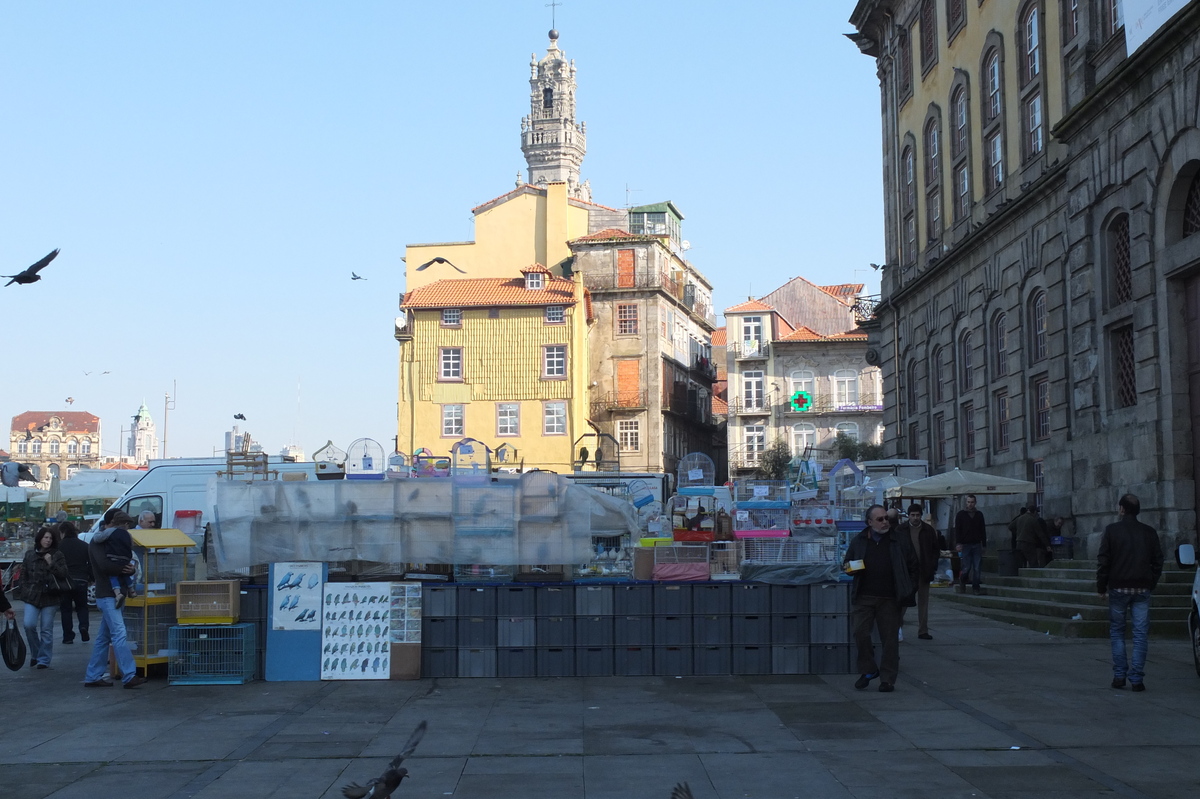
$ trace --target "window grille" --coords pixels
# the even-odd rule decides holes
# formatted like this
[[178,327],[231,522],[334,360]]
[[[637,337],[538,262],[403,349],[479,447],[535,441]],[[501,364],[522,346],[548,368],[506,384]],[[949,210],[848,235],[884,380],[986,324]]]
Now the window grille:
[[1129,219],[1127,214],[1123,214],[1115,220],[1110,229],[1109,243],[1111,250],[1114,297],[1115,303],[1120,304],[1130,301],[1132,296],[1131,253]]
[[912,94],[912,55],[910,38],[907,32],[902,32],[898,38],[899,71],[897,83],[898,96],[902,101]]
[[994,327],[995,376],[1000,377],[1007,376],[1008,370],[1006,315],[1002,313],[996,317]]
[[631,304],[622,304],[617,306],[617,318],[618,328],[617,333],[620,335],[637,335],[639,330],[638,306]]
[[1185,203],[1182,236],[1187,237],[1200,231],[1200,172],[1191,180]]
[[949,31],[954,31],[959,27],[965,23],[965,9],[964,0],[948,0],[947,7],[947,23]]
[[937,36],[936,7],[935,0],[923,0],[921,11],[921,61],[923,70],[931,65],[937,58]]
[[547,306],[545,310],[545,322],[549,324],[558,324],[565,322],[565,312],[563,306]]
[[1001,391],[996,394],[996,422],[995,445],[997,451],[1008,451],[1010,444],[1010,403],[1007,391]]
[[461,325],[462,317],[462,313],[461,309],[452,309],[448,308],[442,310],[442,318],[441,323],[445,326],[457,326]]
[[1137,404],[1136,368],[1133,332],[1132,327],[1125,327],[1113,332],[1113,350],[1116,405],[1121,408],[1130,407]]

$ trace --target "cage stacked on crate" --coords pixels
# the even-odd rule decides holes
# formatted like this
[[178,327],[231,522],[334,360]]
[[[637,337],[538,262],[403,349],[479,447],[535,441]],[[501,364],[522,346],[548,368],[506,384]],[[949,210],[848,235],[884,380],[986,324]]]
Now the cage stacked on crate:
[[841,576],[841,550],[837,535],[821,536],[813,535],[808,537],[776,538],[763,537],[745,539],[741,575],[741,580],[798,584],[840,580]]
[[669,546],[657,546],[653,548],[654,558],[653,579],[663,581],[707,581],[710,577],[709,554],[709,543],[677,543]]
[[[587,524],[590,528],[591,549],[594,554],[589,561],[576,565],[573,574],[576,579],[600,578],[605,579],[625,579],[633,575],[633,542],[626,528],[606,528],[600,518],[592,515],[590,522],[578,517],[574,523]],[[628,482],[619,479],[604,483],[589,483],[589,487],[629,503],[639,515],[639,521],[643,520],[642,511],[650,515],[656,503],[649,488],[643,481],[637,480]]]
[[712,542],[715,538],[716,512],[716,498],[711,495],[687,495],[677,494],[672,496],[668,504],[674,540],[682,542]]
[[150,665],[166,663],[169,655],[168,631],[175,623],[176,590],[177,584],[188,579],[194,568],[194,557],[195,541],[177,529],[145,530],[130,530],[134,555],[140,567],[134,578],[139,595],[126,600],[124,611],[128,641],[138,668],[145,669]]
[[791,504],[788,481],[784,480],[741,480],[734,483],[734,509],[733,520],[735,536],[739,539],[758,538],[787,538],[791,532]]
[[250,616],[242,621],[242,586],[238,580],[182,581],[176,586],[175,615],[178,623],[168,629],[168,680],[171,685],[238,684],[254,679],[261,673],[259,644],[265,623],[265,591],[259,590],[247,606]]
[[455,464],[451,470],[458,469],[452,476],[452,508],[455,531],[455,580],[461,582],[479,581],[490,582],[512,580],[518,560],[517,543],[518,484],[514,481],[491,482],[487,470],[487,449],[477,442],[465,440],[455,444]]

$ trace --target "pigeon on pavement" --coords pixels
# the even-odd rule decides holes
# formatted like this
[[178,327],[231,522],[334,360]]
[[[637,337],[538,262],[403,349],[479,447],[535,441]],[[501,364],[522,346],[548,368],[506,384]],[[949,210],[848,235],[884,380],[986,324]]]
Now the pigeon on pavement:
[[404,778],[408,776],[408,769],[400,767],[403,760],[412,754],[426,732],[427,725],[426,721],[421,721],[399,754],[393,759],[380,777],[370,780],[364,787],[352,782],[342,788],[342,795],[348,799],[389,799]]
[[695,799],[687,783],[684,783],[678,783],[673,790],[670,799]]

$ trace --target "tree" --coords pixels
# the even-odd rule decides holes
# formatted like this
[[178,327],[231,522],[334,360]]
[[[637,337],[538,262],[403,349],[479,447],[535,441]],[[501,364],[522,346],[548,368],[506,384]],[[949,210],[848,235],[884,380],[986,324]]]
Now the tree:
[[863,461],[877,460],[883,458],[883,446],[869,442],[861,442],[844,432],[837,432],[834,444],[839,459],[845,458],[856,462]]
[[760,458],[757,473],[760,478],[767,479],[784,480],[788,479],[788,472],[792,457],[790,449],[784,437],[779,437],[763,452]]

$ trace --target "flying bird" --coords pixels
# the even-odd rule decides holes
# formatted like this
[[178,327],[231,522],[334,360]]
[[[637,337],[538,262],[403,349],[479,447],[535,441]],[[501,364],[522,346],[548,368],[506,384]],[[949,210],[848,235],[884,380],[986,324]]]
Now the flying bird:
[[352,281],[355,280],[366,280],[366,278],[359,276],[354,272],[352,270]]
[[101,375],[104,375],[111,374],[111,371],[106,370],[101,372]]
[[443,257],[434,257],[429,261],[417,267],[415,271],[421,271],[434,264],[445,264],[450,266],[462,274],[466,274],[466,271],[458,267]]
[[233,418],[237,420],[241,420],[245,421],[246,419],[245,415],[244,414],[238,413],[233,416]]
[[401,763],[414,751],[424,735],[427,727],[426,721],[421,721],[399,754],[393,759],[380,777],[371,780],[363,787],[354,782],[342,787],[342,795],[348,799],[363,799],[368,796],[372,799],[388,799],[408,774],[408,770],[401,767]]
[[37,273],[47,265],[58,255],[60,250],[57,248],[47,255],[21,272],[15,275],[5,275],[0,277],[8,277],[12,279],[5,286],[15,283],[20,284],[28,284],[39,281],[42,277]]
[[684,783],[678,783],[673,790],[670,799],[694,799],[694,796],[686,782]]
[[67,397],[65,400],[66,403],[70,405],[71,404],[75,401],[73,397]]

